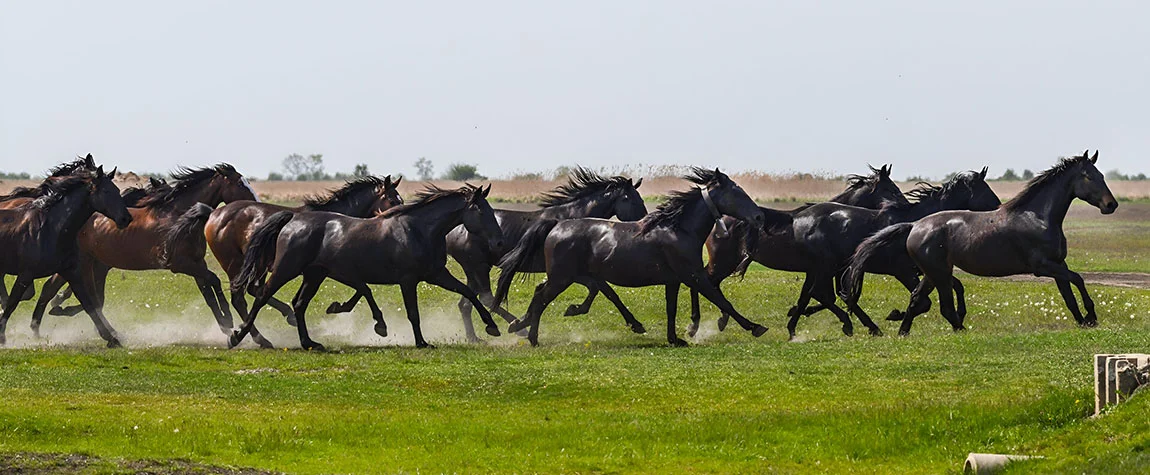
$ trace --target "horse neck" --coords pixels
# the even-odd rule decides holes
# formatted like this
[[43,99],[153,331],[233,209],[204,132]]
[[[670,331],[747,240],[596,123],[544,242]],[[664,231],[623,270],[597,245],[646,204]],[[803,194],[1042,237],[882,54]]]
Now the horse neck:
[[321,211],[332,212],[349,216],[356,217],[365,218],[369,217],[369,206],[372,200],[359,200],[357,195],[353,195],[342,199],[336,200],[317,206],[312,206],[304,205],[305,208],[311,211]]
[[55,233],[57,237],[57,242],[66,244],[68,243],[75,244],[79,233],[84,224],[88,221],[95,212],[88,195],[83,186],[78,189],[72,190],[69,194],[45,210],[45,225],[43,229],[50,233]]
[[570,202],[545,208],[541,210],[540,215],[542,218],[553,219],[565,219],[584,218],[588,217],[595,218],[609,218],[614,214],[612,201],[603,200],[601,196],[596,195],[579,198]]
[[698,199],[686,204],[679,222],[678,227],[688,235],[695,239],[701,246],[713,229],[716,221],[700,195]]
[[404,215],[409,218],[416,228],[420,229],[425,236],[432,238],[433,242],[444,243],[447,234],[462,223],[463,213],[467,206],[465,199],[461,197],[453,197],[449,198],[441,198],[435,201],[411,210]]
[[1031,196],[1027,200],[1017,211],[1031,211],[1053,225],[1060,229],[1070,206],[1074,199],[1066,178],[1069,174],[1065,173],[1054,182],[1045,185]]
[[849,188],[829,200],[831,202],[856,206],[862,206],[867,204],[863,198],[859,196],[861,188]]
[[223,202],[222,195],[214,186],[210,186],[211,180],[206,181],[193,187],[182,191],[175,196],[165,207],[166,209],[176,213],[181,214],[189,209],[194,205],[198,203],[203,203],[214,208]]

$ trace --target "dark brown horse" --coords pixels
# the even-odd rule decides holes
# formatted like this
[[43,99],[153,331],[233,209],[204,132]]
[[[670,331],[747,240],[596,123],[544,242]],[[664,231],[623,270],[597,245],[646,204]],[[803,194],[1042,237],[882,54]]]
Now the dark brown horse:
[[[172,174],[173,184],[169,187],[159,188],[139,201],[139,207],[129,208],[133,224],[121,229],[106,217],[94,216],[82,227],[78,236],[80,274],[92,291],[98,307],[103,308],[107,275],[110,269],[139,270],[163,269],[193,277],[201,293],[222,331],[227,335],[232,329],[232,320],[220,281],[208,268],[205,260],[206,248],[202,228],[213,208],[221,203],[256,199],[255,194],[247,180],[232,165],[220,164],[215,166],[196,169],[183,168]],[[57,276],[45,283],[33,314],[31,329],[38,335],[44,312],[52,298],[64,284],[63,276]],[[52,313],[68,315],[66,308]]]
[[[620,176],[607,178],[582,167],[574,169],[567,183],[544,195],[542,209],[531,211],[494,210],[506,243],[518,242],[531,225],[541,220],[558,220],[589,217],[594,218],[606,218],[617,217],[622,221],[636,221],[647,215],[647,209],[637,190],[643,180],[636,181]],[[477,292],[484,304],[490,304],[492,300],[490,272],[506,253],[507,249],[494,250],[489,248],[485,240],[473,238],[462,226],[449,233],[447,240],[448,252],[462,267],[468,286]],[[472,304],[466,299],[461,299],[459,305],[467,338],[471,341],[478,341],[471,320]],[[490,310],[510,322],[516,317],[500,307],[491,307]],[[541,264],[537,267],[521,269],[517,272],[539,273],[544,271],[541,257],[535,261]],[[599,291],[593,286],[583,304],[589,307]]]
[[[810,299],[814,298],[834,313],[843,324],[842,331],[849,336],[853,334],[853,326],[848,314],[836,305],[837,294],[833,291],[836,279],[841,282],[842,275],[857,247],[868,237],[894,223],[913,221],[936,212],[947,210],[967,210],[986,211],[997,209],[1001,202],[985,180],[987,168],[979,172],[971,171],[957,174],[941,186],[934,186],[924,183],[909,194],[918,200],[910,205],[890,204],[874,210],[833,203],[823,203],[812,206],[795,215],[792,227],[800,256],[806,263],[806,278],[796,306],[789,312],[788,332],[793,339],[798,321]],[[873,335],[882,336],[881,330],[854,300],[847,300],[848,307]],[[916,283],[912,274],[901,279],[910,291]]]
[[[987,212],[947,211],[934,214],[912,223],[904,223],[886,228],[860,245],[850,265],[847,289],[856,289],[870,258],[876,255],[887,255],[886,247],[894,251],[904,250],[925,276],[912,294],[899,331],[899,335],[908,335],[915,317],[930,309],[930,292],[938,288],[940,311],[955,331],[964,329],[964,319],[955,309],[952,293],[953,266],[979,276],[1002,276],[1026,274],[1053,278],[1068,308],[1079,325],[1089,328],[1098,325],[1095,308],[1081,276],[1066,266],[1067,244],[1062,225],[1070,205],[1076,197],[1100,209],[1103,214],[1113,213],[1119,205],[1096,166],[1097,150],[1091,158],[1088,154],[1063,160],[1030,181],[1022,192],[996,210]],[[1085,318],[1080,311],[1071,284],[1079,289],[1086,312]]]
[[[496,305],[504,300],[518,269],[538,265],[532,262],[541,247],[548,279],[536,287],[534,296],[523,319],[513,322],[509,328],[512,333],[529,326],[528,341],[537,346],[540,317],[548,305],[571,284],[579,283],[590,288],[597,288],[619,306],[618,297],[609,284],[633,287],[660,285],[665,287],[667,314],[667,341],[673,345],[686,345],[677,335],[675,320],[679,285],[684,284],[700,292],[723,310],[733,315],[737,322],[758,337],[768,329],[743,318],[705,275],[702,262],[702,245],[721,215],[733,216],[760,228],[764,222],[764,214],[737,184],[720,171],[696,168],[686,179],[699,186],[688,191],[673,193],[668,201],[637,223],[623,223],[591,218],[539,222],[525,233],[524,237],[504,259],[495,300]],[[636,330],[637,320],[630,325]],[[633,316],[623,315],[631,322]]]
[[[105,319],[90,289],[79,272],[77,236],[84,223],[96,212],[108,217],[120,228],[128,226],[132,219],[112,179],[116,171],[106,175],[101,166],[93,171],[81,170],[70,176],[48,178],[43,184],[43,195],[30,203],[15,209],[0,210],[0,273],[17,275],[11,295],[22,295],[35,279],[60,274],[72,285],[77,297],[93,321],[101,337],[105,339],[109,347],[120,346],[118,336]],[[5,342],[5,329],[11,315],[19,304],[18,299],[13,298],[0,317],[0,345]]]
[[[383,178],[372,176],[358,178],[325,195],[306,199],[303,205],[294,208],[252,201],[241,201],[229,204],[213,211],[204,230],[208,245],[230,280],[234,280],[239,273],[243,263],[244,252],[253,233],[267,218],[278,212],[326,211],[361,218],[370,217],[404,202],[396,190],[402,178],[392,181],[390,175]],[[248,314],[243,288],[232,292],[232,304],[240,317]],[[295,321],[291,307],[273,297],[268,303],[283,314],[293,326]]]
[[[772,269],[796,272],[803,272],[808,262],[801,258],[791,227],[784,227],[784,232],[773,234],[759,233],[727,216],[724,223],[729,232],[724,233],[718,228],[709,235],[706,244],[708,259],[706,271],[712,285],[719,287],[722,281],[733,274],[744,272],[752,260]],[[884,165],[879,168],[870,167],[871,175],[852,175],[848,177],[848,187],[840,194],[831,198],[830,202],[872,209],[878,209],[884,201],[902,205],[910,205],[902,192],[890,177],[892,165]],[[691,291],[691,323],[688,327],[688,336],[695,336],[701,317],[698,292]],[[718,321],[720,331],[725,330],[729,315],[723,314]],[[810,206],[806,205],[790,211],[781,211],[792,217]],[[826,307],[814,306],[807,311],[811,313]],[[780,212],[767,208],[762,208],[765,214]]]
[[322,345],[311,340],[308,334],[305,315],[308,305],[323,281],[329,277],[355,289],[366,297],[376,322],[375,332],[383,337],[387,335],[386,324],[367,284],[400,285],[417,347],[428,347],[421,330],[417,295],[417,283],[427,282],[463,296],[476,306],[489,334],[498,337],[499,332],[490,314],[479,301],[476,293],[453,276],[446,268],[447,255],[445,237],[456,226],[463,225],[474,235],[486,238],[494,249],[502,248],[502,237],[492,209],[486,200],[489,190],[468,185],[456,190],[444,190],[431,187],[419,194],[416,203],[395,207],[372,219],[359,219],[328,212],[282,212],[272,215],[254,233],[246,252],[241,272],[233,282],[233,292],[254,286],[271,269],[266,284],[259,286],[252,308],[243,325],[229,340],[229,347],[234,347],[252,330],[259,311],[283,285],[302,274],[303,282],[293,302],[301,346],[305,349],[323,349]]

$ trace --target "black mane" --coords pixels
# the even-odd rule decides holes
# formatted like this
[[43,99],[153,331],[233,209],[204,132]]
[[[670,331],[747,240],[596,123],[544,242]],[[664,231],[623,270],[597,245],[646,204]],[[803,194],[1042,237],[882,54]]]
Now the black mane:
[[171,173],[171,177],[174,182],[170,188],[152,193],[140,200],[137,206],[152,208],[168,204],[183,193],[190,189],[214,178],[217,174],[225,176],[238,175],[236,169],[230,164],[222,163],[217,165],[195,169],[182,167]]
[[385,181],[379,177],[373,176],[365,176],[346,182],[341,188],[334,190],[329,190],[326,196],[318,195],[309,197],[304,200],[305,205],[312,208],[316,208],[326,206],[348,198],[360,191],[366,187],[376,188],[384,185]]
[[48,172],[48,176],[53,177],[58,177],[71,175],[81,171],[94,171],[96,167],[95,163],[90,154],[84,157],[78,157],[74,160],[70,162],[62,164],[52,168]]
[[44,181],[41,185],[41,195],[32,202],[31,206],[42,209],[48,209],[62,200],[68,193],[77,188],[92,182],[95,178],[95,175],[88,173],[79,173],[60,178],[51,178]]
[[40,197],[43,193],[42,189],[38,187],[16,187],[11,190],[11,192],[5,195],[0,195],[0,201],[5,201],[18,198],[35,198]]
[[1053,181],[1063,173],[1089,160],[1088,154],[1086,152],[1081,156],[1065,157],[1061,158],[1055,165],[1039,174],[1030,180],[1022,191],[1010,200],[1001,206],[1007,210],[1011,210],[1021,206],[1035,195],[1042,188],[1047,184]]
[[658,206],[656,210],[650,213],[639,221],[640,228],[639,233],[644,233],[656,227],[676,225],[682,218],[687,207],[696,201],[702,199],[701,187],[705,187],[720,180],[724,175],[716,169],[712,170],[696,167],[692,167],[691,174],[683,177],[698,186],[685,191],[672,191],[666,201]]
[[595,193],[616,187],[633,186],[632,180],[622,176],[615,176],[610,178],[604,177],[587,168],[578,167],[571,172],[568,182],[542,195],[541,206],[545,208],[566,204]]
[[390,208],[379,215],[385,217],[391,217],[406,214],[419,209],[439,200],[446,198],[459,196],[464,198],[468,202],[474,202],[479,195],[482,188],[466,183],[461,188],[449,190],[440,188],[434,185],[428,185],[416,194],[416,200],[409,204],[404,204]]
[[869,165],[868,168],[872,171],[871,175],[865,175],[851,174],[847,176],[848,191],[868,186],[872,186],[878,183],[882,179],[881,170]]
[[937,186],[926,182],[918,182],[914,188],[904,194],[909,198],[914,199],[918,202],[922,202],[930,200],[937,200],[957,187],[962,186],[969,188],[973,188],[973,182],[978,179],[980,173],[973,171],[965,171],[957,174],[942,184]]

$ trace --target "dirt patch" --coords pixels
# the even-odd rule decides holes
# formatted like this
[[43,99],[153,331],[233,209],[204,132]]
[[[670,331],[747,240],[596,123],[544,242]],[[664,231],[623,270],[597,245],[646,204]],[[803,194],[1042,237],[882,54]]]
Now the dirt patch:
[[[1141,289],[1150,289],[1150,274],[1144,273],[1097,272],[1084,272],[1080,273],[1087,284],[1112,286]],[[1016,275],[1002,278],[1006,280],[1020,282],[1052,282],[1052,278],[1042,277],[1038,277],[1031,275]]]
[[161,461],[155,460],[140,460],[106,459],[77,454],[50,454],[19,452],[0,454],[0,474],[30,474],[34,475],[68,473],[129,473],[152,474],[204,474],[259,475],[276,473],[247,468],[238,468],[208,465],[179,459]]

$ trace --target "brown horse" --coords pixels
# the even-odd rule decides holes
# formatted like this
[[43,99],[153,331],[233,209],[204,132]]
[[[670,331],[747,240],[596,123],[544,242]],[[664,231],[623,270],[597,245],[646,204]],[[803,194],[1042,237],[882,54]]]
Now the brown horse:
[[[223,332],[229,333],[232,326],[220,279],[208,269],[205,261],[206,245],[203,241],[201,228],[212,208],[223,202],[256,199],[255,194],[246,179],[229,164],[220,164],[213,167],[194,169],[183,168],[172,174],[174,184],[168,189],[144,197],[137,208],[129,208],[133,224],[121,229],[106,217],[94,216],[83,225],[78,235],[80,275],[90,290],[98,308],[103,308],[107,275],[111,268],[130,270],[166,269],[193,277]],[[45,283],[34,311],[31,326],[37,336],[44,312],[52,298],[65,282],[63,276],[56,276]],[[68,314],[62,310],[55,314]]]
[[[119,338],[106,320],[79,271],[77,237],[83,225],[95,212],[107,216],[120,228],[128,226],[132,219],[112,179],[116,171],[106,175],[101,166],[94,171],[82,170],[71,176],[47,178],[42,186],[43,195],[25,206],[7,210],[0,210],[0,273],[17,275],[11,295],[21,295],[38,278],[60,273],[74,288],[78,298],[109,347],[120,346]],[[5,342],[4,331],[11,315],[20,303],[15,297],[5,308],[0,320],[0,345]]]
[[[213,254],[232,282],[238,276],[243,263],[245,250],[254,231],[269,217],[278,212],[327,211],[359,218],[372,217],[404,202],[396,190],[403,178],[392,181],[390,175],[383,178],[372,176],[358,178],[327,194],[307,199],[302,206],[293,208],[251,201],[242,201],[231,203],[212,212],[204,229],[205,236]],[[243,289],[232,290],[232,305],[241,317],[248,314]],[[295,325],[295,319],[291,306],[272,297],[267,304],[284,314],[290,324]],[[254,334],[253,338],[259,343],[261,338]]]

